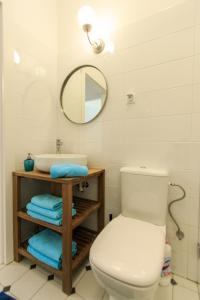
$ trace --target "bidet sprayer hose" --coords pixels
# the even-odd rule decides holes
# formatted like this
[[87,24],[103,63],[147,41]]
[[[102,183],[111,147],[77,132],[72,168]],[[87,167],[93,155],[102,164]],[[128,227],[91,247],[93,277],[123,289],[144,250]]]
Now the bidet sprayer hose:
[[169,214],[173,221],[176,225],[178,230],[177,230],[176,234],[179,240],[182,240],[184,238],[184,234],[181,230],[179,225],[173,215],[171,211],[171,206],[175,203],[182,200],[186,197],[186,192],[184,188],[180,185],[173,183],[169,183],[169,185],[173,187],[177,187],[180,188],[183,193],[183,195],[181,197],[174,200],[170,202],[168,206],[168,210]]

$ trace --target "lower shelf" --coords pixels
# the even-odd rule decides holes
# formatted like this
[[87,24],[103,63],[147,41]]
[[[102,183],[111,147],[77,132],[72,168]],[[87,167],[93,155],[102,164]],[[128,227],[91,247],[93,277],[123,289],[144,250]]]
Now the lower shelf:
[[[81,227],[80,227],[75,230],[73,237],[73,239],[77,242],[77,246],[78,250],[76,255],[72,259],[72,271],[73,271],[80,266],[82,262],[86,259],[88,255],[92,244],[97,235],[98,234],[94,231]],[[63,274],[62,269],[60,270],[53,268],[37,259],[33,256],[27,251],[27,243],[25,243],[19,248],[18,249],[18,253],[24,257],[25,257],[34,263],[40,266],[45,269],[49,272],[54,274],[62,278]]]

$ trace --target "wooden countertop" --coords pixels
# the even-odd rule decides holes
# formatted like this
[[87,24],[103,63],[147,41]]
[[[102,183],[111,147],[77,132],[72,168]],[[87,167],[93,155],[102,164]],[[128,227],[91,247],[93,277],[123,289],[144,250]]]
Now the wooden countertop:
[[105,170],[100,168],[91,168],[89,169],[89,173],[87,176],[79,177],[75,177],[61,178],[53,179],[51,178],[49,173],[46,173],[38,171],[29,171],[31,172],[19,171],[13,172],[14,177],[15,176],[33,179],[47,181],[51,182],[55,182],[63,184],[64,183],[66,184],[70,182],[70,183],[77,184],[85,179],[87,179],[91,177],[97,177],[101,174],[105,172]]

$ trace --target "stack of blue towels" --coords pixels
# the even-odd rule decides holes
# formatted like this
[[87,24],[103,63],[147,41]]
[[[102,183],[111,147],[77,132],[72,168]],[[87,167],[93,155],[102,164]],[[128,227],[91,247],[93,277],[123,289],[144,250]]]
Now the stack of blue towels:
[[[32,197],[31,201],[26,205],[27,210],[27,214],[32,217],[58,226],[62,224],[63,207],[62,203],[62,199],[61,197],[57,197],[49,194],[41,194],[43,195],[39,195]],[[73,206],[72,211],[72,216],[76,216],[76,210]]]
[[[27,251],[36,258],[46,264],[47,264],[52,267],[57,269],[61,269],[62,265],[62,236],[57,233],[53,232],[53,231],[48,229],[44,229],[44,230],[38,233],[33,236],[28,240],[28,244]],[[74,240],[72,243],[72,256],[75,256],[77,252],[77,244]]]

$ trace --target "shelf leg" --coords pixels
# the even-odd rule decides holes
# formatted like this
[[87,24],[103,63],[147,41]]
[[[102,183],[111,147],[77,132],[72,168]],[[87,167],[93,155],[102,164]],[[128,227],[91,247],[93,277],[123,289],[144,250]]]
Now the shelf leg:
[[18,248],[20,247],[21,241],[21,222],[18,218],[17,214],[21,207],[20,203],[21,197],[21,178],[15,175],[13,175],[13,233],[14,241],[13,239],[14,245],[14,259],[16,262],[20,262],[22,260],[22,256],[18,254]]
[[61,185],[58,183],[56,183],[52,182],[51,185],[51,194],[55,196],[61,196]]
[[67,184],[62,184],[62,188],[63,208],[63,238],[62,242],[63,256],[62,262],[63,276],[63,292],[65,292],[69,296],[72,292],[72,198],[73,200],[72,189],[73,187],[71,183],[65,183]]
[[102,202],[101,203],[101,205],[98,211],[98,232],[102,232],[100,231],[104,228],[105,222],[105,172],[102,172],[100,176],[98,178],[98,201]]

